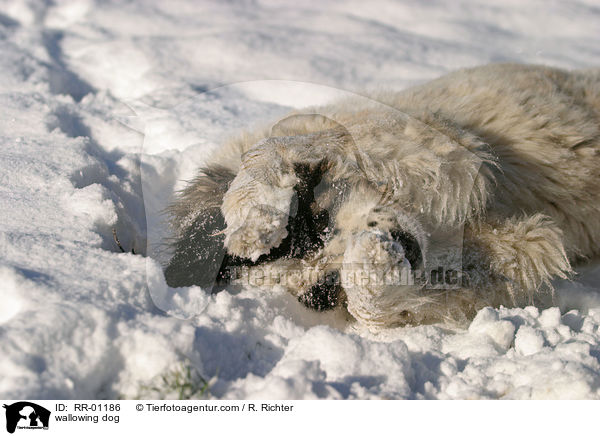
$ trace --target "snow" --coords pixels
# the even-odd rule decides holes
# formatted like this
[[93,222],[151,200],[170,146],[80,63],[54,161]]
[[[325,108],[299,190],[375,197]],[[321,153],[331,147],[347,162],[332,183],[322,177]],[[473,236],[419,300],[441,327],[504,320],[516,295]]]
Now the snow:
[[[294,7],[268,1],[72,1],[2,0],[0,4],[0,290],[0,397],[50,399],[132,398],[151,395],[177,398],[177,392],[160,381],[188,369],[208,383],[209,398],[442,398],[600,398],[600,264],[581,267],[573,282],[557,281],[557,308],[482,309],[468,328],[433,325],[370,332],[348,322],[340,312],[316,313],[302,307],[293,296],[276,287],[268,292],[249,286],[212,295],[197,287],[172,289],[166,285],[159,263],[165,260],[164,239],[168,234],[161,211],[224,137],[236,131],[286,114],[291,109],[370,89],[398,89],[433,78],[453,69],[496,61],[540,63],[567,68],[595,67],[600,61],[599,7],[593,0],[488,2],[473,0],[450,2],[305,2]],[[113,240],[113,228],[126,252],[122,253]]]

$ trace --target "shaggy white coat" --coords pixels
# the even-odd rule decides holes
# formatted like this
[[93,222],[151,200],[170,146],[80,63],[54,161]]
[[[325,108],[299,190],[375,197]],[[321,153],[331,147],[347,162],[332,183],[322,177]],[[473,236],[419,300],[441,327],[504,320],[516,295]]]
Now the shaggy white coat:
[[[200,240],[223,245],[229,254],[256,261],[287,238],[287,227],[296,186],[303,181],[297,170],[298,166],[323,173],[311,209],[330,211],[330,227],[322,248],[301,258],[275,259],[251,267],[272,275],[273,271],[290,275],[282,283],[293,293],[300,296],[330,271],[339,271],[344,297],[340,303],[359,323],[378,327],[468,319],[480,308],[487,305],[551,304],[552,298],[551,279],[570,276],[571,264],[600,254],[600,71],[567,71],[538,66],[499,64],[458,71],[412,89],[342,100],[326,106],[299,111],[267,127],[246,133],[224,145],[171,207],[173,227],[179,240],[201,230],[216,236],[198,236]],[[394,286],[370,274],[412,271],[401,240],[393,237],[393,230],[410,234],[419,244],[425,273],[441,266],[460,269],[459,286],[437,286],[411,281]],[[192,222],[208,210],[223,215],[210,226],[190,228]],[[190,250],[190,244],[182,244],[178,250]],[[186,268],[180,263],[169,268]]]

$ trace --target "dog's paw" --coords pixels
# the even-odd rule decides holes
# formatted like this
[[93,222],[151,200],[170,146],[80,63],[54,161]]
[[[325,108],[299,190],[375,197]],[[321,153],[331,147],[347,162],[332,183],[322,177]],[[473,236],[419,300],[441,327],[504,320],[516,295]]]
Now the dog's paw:
[[472,233],[479,241],[486,253],[492,270],[504,278],[509,286],[513,299],[520,304],[518,297],[526,297],[530,299],[534,293],[543,288],[553,289],[551,282],[554,278],[566,279],[573,272],[564,247],[562,230],[547,216],[539,214],[522,219],[510,219],[495,226],[484,227],[477,233]]
[[377,231],[365,231],[356,235],[349,243],[344,255],[344,260],[342,268],[342,279],[343,287],[347,297],[347,309],[360,323],[372,327],[390,326],[410,322],[411,311],[405,309],[413,306],[416,291],[411,280],[411,267],[401,243],[395,240],[389,232]]
[[255,262],[262,254],[268,254],[272,248],[279,246],[288,233],[286,228],[288,221],[288,214],[271,207],[263,205],[257,205],[249,208],[244,220],[230,220],[225,231],[226,238],[224,244],[229,253],[243,258],[248,258]]
[[[256,261],[261,255],[270,253],[271,248],[278,247],[287,235],[287,227],[291,204],[297,179],[295,174],[281,170],[281,165],[277,166],[277,171],[270,167],[263,168],[259,163],[266,158],[259,148],[252,153],[247,153],[242,168],[230,185],[223,198],[221,209],[226,225],[224,232],[226,237],[224,243],[226,249],[231,254]],[[250,164],[256,160],[260,161],[253,166]]]

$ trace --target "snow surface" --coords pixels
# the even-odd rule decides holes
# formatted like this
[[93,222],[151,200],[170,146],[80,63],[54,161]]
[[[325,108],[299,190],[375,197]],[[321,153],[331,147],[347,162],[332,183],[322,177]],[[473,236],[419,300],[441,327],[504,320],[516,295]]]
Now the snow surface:
[[[600,265],[583,267],[573,283],[558,281],[558,308],[483,309],[467,329],[432,326],[401,328],[375,333],[357,328],[335,312],[320,314],[307,310],[280,288],[270,292],[250,287],[210,295],[198,287],[173,289],[166,286],[159,263],[166,256],[160,245],[167,233],[160,211],[224,137],[241,128],[285,114],[290,108],[326,101],[340,94],[380,88],[404,88],[457,68],[498,61],[541,63],[567,68],[597,67],[600,62],[600,6],[596,0],[562,1],[449,1],[303,2],[292,7],[269,1],[77,1],[1,0],[0,5],[0,285],[0,398],[79,399],[154,396],[177,397],[176,389],[159,383],[188,369],[209,382],[209,398],[600,398]],[[121,253],[112,239],[113,227],[127,252],[132,248],[137,254]]]

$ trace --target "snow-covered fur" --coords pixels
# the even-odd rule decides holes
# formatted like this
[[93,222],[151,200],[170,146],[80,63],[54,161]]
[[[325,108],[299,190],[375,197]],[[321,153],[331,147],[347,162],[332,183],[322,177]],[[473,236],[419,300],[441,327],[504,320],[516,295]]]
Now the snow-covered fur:
[[[552,303],[552,278],[568,278],[573,263],[600,254],[600,71],[566,71],[538,66],[497,64],[454,72],[437,80],[407,90],[341,100],[330,105],[298,111],[272,125],[245,134],[224,145],[182,193],[170,210],[176,239],[174,255],[165,272],[171,286],[198,284],[209,287],[214,281],[234,282],[259,277],[261,286],[283,285],[308,305],[322,310],[340,305],[362,324],[379,327],[469,319],[480,307]],[[230,271],[240,266],[246,274]]]

